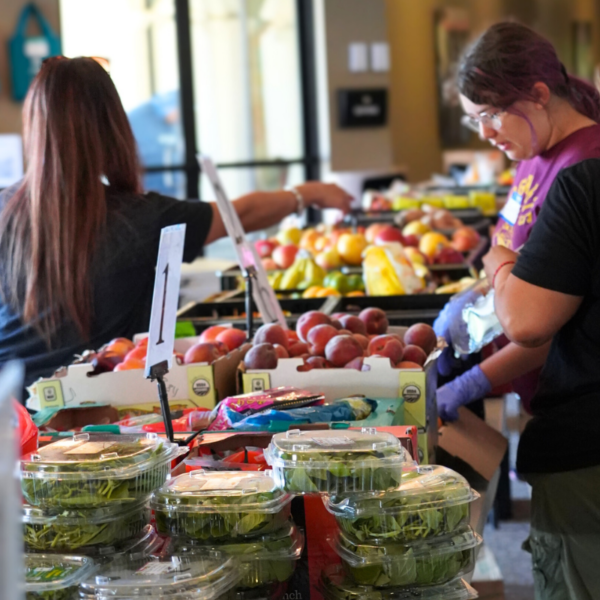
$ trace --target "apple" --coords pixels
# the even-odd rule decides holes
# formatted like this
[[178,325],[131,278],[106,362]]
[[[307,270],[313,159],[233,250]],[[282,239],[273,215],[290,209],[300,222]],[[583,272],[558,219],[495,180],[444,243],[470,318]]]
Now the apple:
[[407,247],[413,247],[418,248],[420,240],[419,236],[412,234],[408,234],[410,235],[404,235],[404,246]]
[[267,258],[271,257],[274,250],[278,245],[271,240],[267,239],[268,240],[259,240],[255,242],[255,247],[258,253],[261,258]]
[[326,270],[330,270],[339,268],[342,264],[342,260],[339,253],[335,247],[330,247],[319,252],[315,257],[315,261],[317,265]]
[[374,243],[378,233],[390,225],[379,223],[374,223],[367,228],[365,232],[365,237],[368,243]]
[[276,247],[273,252],[272,257],[277,266],[282,269],[286,269],[290,267],[294,262],[297,253],[299,249],[296,245],[292,244],[287,244]]
[[464,262],[463,255],[459,251],[452,247],[440,247],[436,252],[433,258],[433,264],[460,264]]
[[404,245],[404,238],[400,230],[395,227],[388,225],[382,229],[378,232],[375,238],[375,244],[379,245],[391,242],[397,242]]

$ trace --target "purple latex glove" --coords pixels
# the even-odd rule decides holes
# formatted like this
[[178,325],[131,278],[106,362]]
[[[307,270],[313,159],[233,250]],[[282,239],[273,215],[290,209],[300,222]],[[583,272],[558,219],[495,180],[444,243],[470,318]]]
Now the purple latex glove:
[[471,369],[437,390],[437,404],[439,417],[446,422],[456,421],[459,417],[458,412],[458,408],[483,397],[491,391],[492,387],[491,383],[481,369],[478,364]]

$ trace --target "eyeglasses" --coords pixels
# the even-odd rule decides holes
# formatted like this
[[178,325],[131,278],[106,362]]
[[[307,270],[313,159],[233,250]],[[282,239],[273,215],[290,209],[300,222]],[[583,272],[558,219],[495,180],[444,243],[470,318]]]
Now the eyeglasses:
[[501,111],[493,114],[485,113],[480,113],[478,117],[473,117],[466,115],[461,118],[461,124],[474,132],[479,133],[480,131],[480,126],[482,125],[486,128],[490,128],[497,131],[502,127],[503,122],[503,118],[507,111]]

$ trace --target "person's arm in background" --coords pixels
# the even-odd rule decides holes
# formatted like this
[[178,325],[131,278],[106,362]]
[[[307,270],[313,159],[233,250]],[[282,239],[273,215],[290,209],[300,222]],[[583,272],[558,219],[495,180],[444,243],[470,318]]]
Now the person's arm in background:
[[535,348],[523,348],[512,342],[482,362],[479,366],[493,388],[512,382],[515,379],[527,374],[544,365],[550,349],[551,341],[550,341],[539,347]]
[[[296,195],[289,191],[276,191],[274,192],[254,192],[241,197],[232,203],[246,232],[261,230],[277,224],[290,214],[295,213],[298,207],[298,201]],[[334,208],[346,213],[350,210],[352,199],[343,189],[334,184],[328,184],[317,182],[308,182],[301,185],[295,186],[303,198],[306,207],[325,208]],[[205,245],[227,235],[217,204],[212,203],[213,217],[211,226]]]

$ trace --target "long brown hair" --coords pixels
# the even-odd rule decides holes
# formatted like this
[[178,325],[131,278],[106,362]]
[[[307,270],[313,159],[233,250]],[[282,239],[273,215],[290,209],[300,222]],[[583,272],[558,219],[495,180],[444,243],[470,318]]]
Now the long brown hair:
[[105,184],[115,191],[137,193],[141,192],[140,171],[134,137],[116,89],[108,73],[94,59],[57,57],[44,62],[27,95],[23,110],[24,143],[27,168],[22,184],[8,201],[0,216],[0,245],[4,274],[2,290],[6,300],[19,313],[25,323],[33,325],[48,343],[61,322],[70,319],[85,340],[89,336],[93,312],[90,271],[96,245],[105,227],[107,211]]

